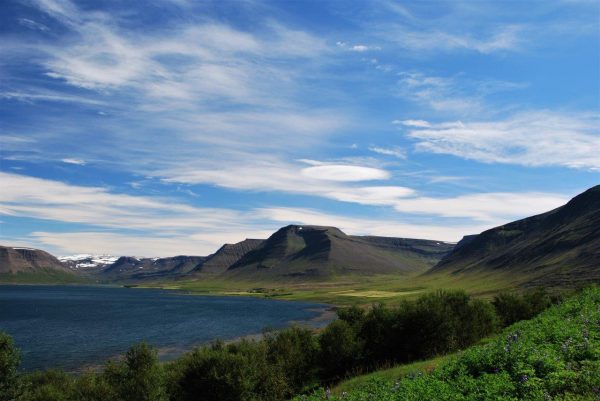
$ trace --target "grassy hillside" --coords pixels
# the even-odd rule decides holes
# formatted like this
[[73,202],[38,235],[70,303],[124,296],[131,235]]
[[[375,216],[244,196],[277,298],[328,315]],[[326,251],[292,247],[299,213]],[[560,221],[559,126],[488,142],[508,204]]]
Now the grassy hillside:
[[501,291],[515,288],[522,282],[509,275],[485,274],[475,274],[465,277],[457,275],[411,276],[384,274],[385,275],[362,276],[354,275],[334,276],[322,281],[295,282],[284,280],[272,280],[266,281],[255,279],[233,280],[221,278],[207,278],[200,280],[163,281],[144,285],[170,289],[175,289],[202,295],[238,295],[275,298],[279,299],[323,302],[336,305],[368,305],[375,303],[396,304],[404,300],[416,298],[425,293],[439,289],[463,289],[478,297],[488,298]]
[[72,273],[60,271],[52,269],[39,269],[33,272],[4,273],[0,273],[0,283],[9,284],[88,284],[93,282],[88,278],[74,275]]
[[577,196],[563,206],[549,212],[510,223],[467,238],[459,243],[454,250],[432,269],[430,273],[467,275],[486,273],[506,274],[521,278],[522,282],[531,285],[558,286],[576,286],[593,282],[600,282],[600,186],[596,186]]
[[385,369],[378,370],[367,374],[356,376],[338,383],[335,387],[331,389],[333,394],[340,396],[344,393],[355,390],[359,390],[368,384],[373,381],[393,381],[410,376],[430,374],[442,364],[459,355],[456,353],[407,364],[400,365]]
[[[340,396],[330,395],[322,389],[309,396],[298,397],[294,400],[312,401],[331,400],[360,401],[441,400],[598,400],[600,396],[600,288],[586,289],[580,294],[530,320],[517,323],[505,329],[501,335],[484,345],[469,348],[460,355],[444,362],[430,374],[417,372],[413,375],[396,380],[386,377],[375,377],[369,382]],[[400,369],[396,379],[402,376]]]

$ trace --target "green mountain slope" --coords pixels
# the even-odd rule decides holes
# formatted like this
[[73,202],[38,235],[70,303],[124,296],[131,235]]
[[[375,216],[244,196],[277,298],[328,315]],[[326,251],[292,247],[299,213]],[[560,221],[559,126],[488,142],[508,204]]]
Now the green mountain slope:
[[207,257],[206,260],[197,266],[192,273],[198,275],[213,275],[220,274],[226,271],[230,266],[234,264],[247,253],[255,249],[265,241],[261,239],[246,239],[246,240],[233,244],[225,244],[213,254]]
[[351,274],[365,275],[382,274],[416,274],[426,270],[433,265],[452,248],[453,244],[434,241],[392,238],[348,236],[339,229],[332,227],[290,225],[280,229],[269,238],[228,268],[224,275],[231,278],[256,279],[314,279]]
[[428,274],[442,273],[465,274],[491,272],[502,272],[521,276],[530,285],[566,286],[590,282],[600,282],[600,186],[595,186],[574,198],[565,205],[549,212],[517,221],[488,230],[478,235],[467,237],[457,244],[456,248],[436,265]]

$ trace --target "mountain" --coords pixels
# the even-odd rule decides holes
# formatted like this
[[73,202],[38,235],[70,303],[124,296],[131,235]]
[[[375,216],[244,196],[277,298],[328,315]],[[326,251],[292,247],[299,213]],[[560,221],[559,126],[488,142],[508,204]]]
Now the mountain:
[[488,230],[478,235],[467,237],[460,241],[452,252],[441,260],[428,274],[442,273],[465,274],[499,272],[521,277],[528,285],[562,286],[584,284],[590,282],[600,282],[600,184],[577,196],[566,204],[554,210]]
[[30,248],[0,246],[0,273],[8,273],[12,274],[19,273],[31,273],[43,270],[54,270],[62,272],[70,272],[70,270],[60,262],[57,258],[46,252],[41,250]]
[[[176,279],[204,279],[210,277],[217,277],[229,280],[241,279],[274,280],[300,280],[326,279],[337,276],[352,274],[364,275],[389,274],[414,275],[425,271],[435,264],[453,248],[453,244],[436,241],[372,236],[350,236],[335,227],[305,226],[291,225],[282,228],[266,239],[247,239],[235,244],[226,244],[210,256],[180,256],[161,258],[140,258],[128,256],[91,255],[87,254],[62,257],[58,259],[45,252],[32,250],[40,253],[40,262],[31,266],[46,266],[96,282],[111,282],[132,283],[148,281],[162,281]],[[24,268],[18,252],[10,248],[10,262],[2,262],[2,266],[10,266],[11,271]]]
[[228,268],[234,264],[246,254],[261,245],[266,240],[258,239],[246,239],[246,240],[233,244],[225,244],[215,253],[207,257],[205,261],[194,269],[193,273],[198,274],[208,274],[212,275],[224,273]]
[[244,279],[316,279],[348,274],[370,275],[375,274],[415,274],[427,270],[451,250],[454,245],[437,241],[379,237],[370,236],[364,237],[347,235],[337,228],[333,227],[288,225],[279,230],[229,267],[224,273],[224,277]]
[[140,258],[125,256],[121,257],[97,273],[97,277],[111,281],[138,281],[155,279],[172,278],[183,276],[189,273],[203,263],[208,258],[201,256],[190,256],[180,255],[180,256],[161,258]]
[[118,260],[118,257],[106,255],[77,254],[79,255],[63,256],[57,258],[64,265],[70,268],[75,273],[86,276],[93,276],[101,273],[104,268],[111,265]]
[[44,251],[32,248],[0,246],[0,282],[15,283],[77,283],[88,282],[85,278],[80,277],[72,272],[68,267],[64,265],[54,256]]

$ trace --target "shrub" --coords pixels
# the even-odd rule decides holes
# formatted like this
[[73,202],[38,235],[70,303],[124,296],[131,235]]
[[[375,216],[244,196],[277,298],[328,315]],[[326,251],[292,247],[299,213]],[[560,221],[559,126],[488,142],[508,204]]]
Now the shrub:
[[361,344],[350,324],[343,320],[336,320],[329,324],[320,335],[319,340],[321,352],[320,353],[319,363],[322,369],[323,378],[327,381],[341,378],[347,372],[356,367],[361,357]]
[[0,332],[0,401],[11,400],[15,395],[17,384],[17,371],[20,361],[20,355],[18,351],[14,346],[12,338],[8,335],[6,333]]
[[339,397],[329,396],[321,389],[308,396],[297,397],[295,401],[398,401],[403,400],[458,401],[500,400],[510,401],[525,400],[600,400],[600,289],[589,289],[529,321],[521,321],[509,327],[494,340],[484,345],[469,348],[458,357],[450,360],[429,375],[414,375],[392,382],[377,379],[356,390]]
[[124,361],[114,362],[109,362],[106,366],[104,373],[104,377],[106,381],[113,389],[118,400],[129,401],[160,401],[167,400],[167,396],[164,385],[164,377],[161,366],[159,365],[156,350],[144,343],[132,346],[127,352]]
[[241,343],[226,345],[219,343],[211,347],[205,347],[199,348],[188,354],[173,365],[175,372],[173,379],[172,400],[186,401],[190,400],[219,401],[281,400],[290,392],[282,371],[266,364],[266,349],[263,342],[257,342],[241,341]]
[[290,390],[290,396],[302,391],[305,387],[317,384],[319,345],[317,338],[310,329],[296,327],[292,327],[275,333],[266,333],[265,338],[267,353],[267,360],[270,365],[284,373]]
[[553,304],[558,302],[561,298],[552,298],[543,288],[539,288],[521,295],[506,292],[497,295],[492,302],[500,319],[501,323],[504,327],[508,326],[518,321],[532,318]]

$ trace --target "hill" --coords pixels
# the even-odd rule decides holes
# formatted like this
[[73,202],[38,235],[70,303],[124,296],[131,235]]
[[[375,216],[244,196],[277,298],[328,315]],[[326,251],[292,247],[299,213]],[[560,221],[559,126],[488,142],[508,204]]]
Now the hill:
[[454,356],[426,361],[386,371],[372,373],[367,376],[356,378],[351,382],[342,383],[340,387],[349,389],[339,396],[332,395],[323,389],[316,391],[311,395],[297,396],[294,401],[343,401],[477,400],[597,400],[600,393],[600,327],[597,323],[600,318],[600,289],[590,288],[558,305],[551,308],[533,319],[516,323],[505,329],[503,333],[483,345],[473,346]]
[[73,283],[86,282],[86,279],[82,278],[75,274],[57,258],[44,251],[32,248],[0,246],[0,282],[15,283]]
[[180,256],[161,258],[139,258],[127,256],[123,256],[119,258],[113,263],[96,273],[96,277],[109,281],[140,281],[167,278],[174,278],[186,275],[203,263],[208,258],[201,256],[192,256],[180,255]]
[[32,248],[0,246],[0,273],[9,273],[13,274],[20,273],[31,273],[43,270],[55,270],[63,272],[69,272],[71,271],[54,256],[44,251]]
[[595,186],[574,198],[565,205],[551,211],[488,230],[478,235],[465,237],[450,254],[443,258],[428,274],[442,273],[465,274],[498,272],[519,276],[529,285],[559,286],[584,284],[590,282],[600,282],[600,186]]
[[317,279],[352,274],[364,275],[391,274],[409,275],[423,272],[432,266],[455,245],[436,241],[397,238],[348,236],[337,228],[333,227],[289,225],[280,229],[255,248],[244,255],[224,272],[224,276],[231,278],[264,280],[277,279]]
[[223,273],[231,266],[240,260],[244,255],[260,246],[265,240],[259,239],[246,239],[246,240],[233,244],[225,244],[216,252],[208,257],[192,271],[192,274],[199,275],[215,275]]

